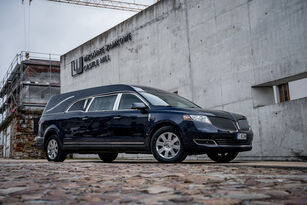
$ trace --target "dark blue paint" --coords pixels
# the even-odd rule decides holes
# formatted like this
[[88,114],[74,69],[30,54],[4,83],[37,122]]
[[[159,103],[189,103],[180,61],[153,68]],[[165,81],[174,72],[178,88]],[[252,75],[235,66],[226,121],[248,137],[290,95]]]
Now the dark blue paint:
[[[192,140],[197,139],[212,139],[221,138],[234,139],[237,132],[233,132],[218,130],[215,126],[204,123],[184,120],[182,115],[191,114],[196,114],[226,118],[235,121],[242,119],[246,119],[244,116],[223,111],[210,110],[206,110],[198,108],[190,109],[183,109],[160,106],[155,106],[147,102],[150,107],[145,110],[127,110],[96,112],[85,112],[81,111],[73,112],[65,112],[69,105],[79,99],[102,94],[131,92],[143,95],[137,91],[140,88],[144,90],[149,89],[154,90],[156,89],[138,86],[116,85],[112,85],[72,92],[52,97],[45,109],[40,121],[39,137],[37,139],[37,144],[40,149],[44,149],[44,143],[52,132],[57,134],[63,144],[63,148],[68,152],[83,153],[97,153],[105,151],[136,153],[151,153],[150,146],[150,140],[155,130],[159,127],[170,125],[174,127],[181,133],[184,149],[189,154],[199,154],[214,150],[222,150],[247,151],[252,149],[252,145],[253,134],[251,130],[247,131],[248,141],[247,145],[222,145],[213,147],[205,145],[198,145]],[[63,102],[62,101],[70,96],[75,96]],[[48,112],[45,111],[54,107],[56,107]],[[116,142],[123,142],[117,145]],[[66,143],[75,143],[73,145]],[[114,145],[110,145],[111,141]]]

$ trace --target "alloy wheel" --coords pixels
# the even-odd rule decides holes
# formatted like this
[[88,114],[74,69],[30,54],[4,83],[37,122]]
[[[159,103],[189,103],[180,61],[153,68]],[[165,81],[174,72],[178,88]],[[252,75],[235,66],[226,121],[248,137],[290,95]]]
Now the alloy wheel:
[[180,141],[177,135],[171,132],[164,132],[166,133],[162,133],[157,139],[156,144],[156,150],[161,157],[167,159],[171,159],[173,158],[179,153],[180,149]]
[[53,160],[57,157],[58,153],[58,149],[59,149],[57,141],[55,139],[51,139],[48,143],[47,150],[48,157],[52,160]]

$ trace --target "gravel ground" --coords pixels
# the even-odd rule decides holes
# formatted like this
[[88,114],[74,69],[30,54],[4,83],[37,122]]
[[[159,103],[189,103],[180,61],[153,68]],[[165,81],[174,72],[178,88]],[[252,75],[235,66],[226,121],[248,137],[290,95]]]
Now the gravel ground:
[[222,165],[210,162],[188,162],[177,164],[163,164],[155,162],[139,161],[115,161],[115,163],[105,163],[95,160],[79,161],[67,160],[63,163],[49,163],[43,160],[26,161],[22,160],[0,160],[0,204],[212,204],[216,205],[223,204],[257,204],[261,205],[272,204],[307,204],[307,168],[278,168],[248,166],[248,162],[242,167],[239,163]]

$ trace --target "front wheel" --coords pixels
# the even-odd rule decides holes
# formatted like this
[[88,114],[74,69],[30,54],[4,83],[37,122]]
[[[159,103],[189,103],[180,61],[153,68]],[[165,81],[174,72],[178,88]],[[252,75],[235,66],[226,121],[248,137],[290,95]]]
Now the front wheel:
[[104,162],[109,163],[113,161],[117,158],[118,154],[119,153],[104,153],[102,154],[98,154],[100,159]]
[[48,140],[45,148],[46,156],[48,161],[61,162],[63,162],[66,158],[66,153],[63,152],[60,142],[57,136],[58,135],[52,135]]
[[183,161],[186,157],[186,155],[183,149],[183,146],[180,134],[177,130],[172,127],[168,126],[167,127],[163,127],[156,131],[153,136],[151,142],[151,149],[154,156],[159,162],[168,163],[172,163],[179,162]]
[[211,153],[207,153],[208,157],[212,160],[219,163],[224,163],[229,162],[233,160],[237,157],[238,153],[239,152],[213,152]]

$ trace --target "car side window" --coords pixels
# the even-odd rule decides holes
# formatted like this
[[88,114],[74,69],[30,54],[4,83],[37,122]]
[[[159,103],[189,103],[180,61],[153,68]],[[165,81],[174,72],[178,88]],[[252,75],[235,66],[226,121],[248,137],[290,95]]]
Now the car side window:
[[111,95],[107,96],[95,97],[91,105],[90,106],[89,111],[100,111],[113,110],[113,108],[115,101],[117,97],[117,95]]
[[120,102],[118,110],[119,108],[119,110],[124,109],[131,109],[133,103],[137,103],[142,102],[138,97],[132,94],[122,94],[122,96]]
[[69,109],[68,111],[85,111],[87,104],[87,102],[90,100],[88,99],[85,99],[78,101],[73,104]]

